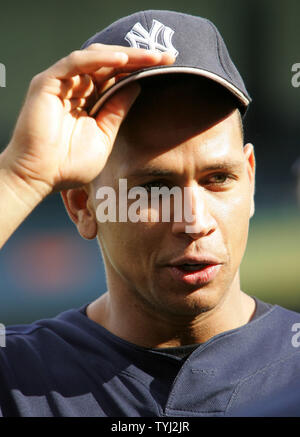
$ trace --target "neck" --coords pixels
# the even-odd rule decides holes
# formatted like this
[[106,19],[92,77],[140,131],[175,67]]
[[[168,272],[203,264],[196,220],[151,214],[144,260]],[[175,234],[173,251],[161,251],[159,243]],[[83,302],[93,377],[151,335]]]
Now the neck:
[[143,347],[173,347],[190,344],[203,343],[218,334],[242,326],[250,321],[255,311],[255,301],[240,290],[239,283],[239,274],[230,288],[216,305],[194,316],[168,314],[146,305],[144,301],[137,299],[135,294],[123,289],[121,294],[111,283],[110,290],[88,306],[87,313],[88,317],[122,339]]

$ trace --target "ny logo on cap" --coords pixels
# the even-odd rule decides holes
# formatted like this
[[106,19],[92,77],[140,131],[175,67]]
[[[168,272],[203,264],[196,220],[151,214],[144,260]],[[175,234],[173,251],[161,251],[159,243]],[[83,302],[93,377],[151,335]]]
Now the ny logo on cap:
[[156,20],[152,20],[152,26],[150,32],[147,32],[143,26],[138,22],[132,27],[131,31],[126,34],[125,39],[129,43],[131,47],[139,48],[143,48],[151,50],[157,50],[163,52],[167,51],[172,53],[176,58],[179,53],[174,47],[171,40],[174,32],[171,28],[164,25]]

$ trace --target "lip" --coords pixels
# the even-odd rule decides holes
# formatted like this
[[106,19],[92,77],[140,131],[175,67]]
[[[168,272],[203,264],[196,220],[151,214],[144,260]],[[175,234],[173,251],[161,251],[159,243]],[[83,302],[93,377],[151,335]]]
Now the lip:
[[[165,266],[167,270],[173,279],[173,280],[178,281],[185,284],[202,286],[212,281],[216,277],[220,270],[223,264],[220,260],[210,255],[202,255],[200,256],[186,256],[178,258],[172,261]],[[185,271],[180,268],[183,264],[189,264],[193,265],[200,264],[205,265],[198,270],[192,271]]]
[[202,286],[209,283],[216,277],[220,270],[222,265],[220,264],[214,264],[212,265],[208,265],[201,269],[192,272],[183,270],[176,266],[171,266],[167,267],[170,273],[174,280],[187,284],[191,285],[195,285]]
[[168,263],[167,265],[171,267],[176,267],[185,264],[192,264],[190,265],[197,264],[202,264],[213,265],[222,264],[219,259],[210,255],[203,255],[199,256],[186,256],[178,258]]

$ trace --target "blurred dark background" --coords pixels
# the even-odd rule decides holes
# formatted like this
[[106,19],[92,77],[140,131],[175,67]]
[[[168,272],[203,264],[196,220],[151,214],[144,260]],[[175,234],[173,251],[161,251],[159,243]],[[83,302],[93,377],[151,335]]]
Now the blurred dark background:
[[[214,22],[223,36],[233,59],[244,79],[253,101],[245,120],[246,141],[254,143],[257,161],[256,213],[251,222],[248,248],[242,266],[242,285],[245,292],[300,312],[300,212],[296,199],[296,181],[290,169],[299,155],[300,113],[300,88],[292,87],[292,65],[300,62],[300,3],[296,0],[227,0],[177,1],[155,1],[107,2],[75,0],[27,1],[1,3],[0,26],[0,62],[6,66],[6,88],[0,88],[0,150],[8,143],[28,86],[33,76],[81,45],[89,37],[120,17],[145,9],[170,9],[205,17]],[[0,281],[1,299],[0,322],[7,324],[26,323],[38,318],[52,316],[68,308],[80,306],[94,299],[106,290],[105,278],[100,252],[96,241],[90,242],[81,239],[66,214],[59,195],[50,195],[28,218],[5,245],[0,254]],[[5,205],[1,205],[1,214],[5,213]]]

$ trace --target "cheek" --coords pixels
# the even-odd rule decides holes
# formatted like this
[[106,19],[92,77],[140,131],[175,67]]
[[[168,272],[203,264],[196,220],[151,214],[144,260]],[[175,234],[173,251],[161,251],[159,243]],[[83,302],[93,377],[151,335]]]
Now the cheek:
[[[103,201],[96,202],[96,215],[98,223],[98,237],[101,244],[107,255],[119,260],[124,265],[130,262],[133,269],[137,259],[140,264],[149,264],[149,258],[155,253],[165,231],[165,227],[162,223],[158,223],[160,219],[160,207],[149,208],[148,195],[144,198],[138,196],[138,200],[133,200],[136,195],[135,191],[131,193],[131,198],[127,199],[127,189],[121,197],[118,191],[116,196],[110,196],[111,202]],[[106,218],[107,221],[103,223]]]
[[127,222],[125,223],[100,223],[98,227],[98,237],[104,252],[110,263],[119,271],[127,276],[134,275],[144,276],[149,270],[157,253],[159,252],[163,236],[162,235],[164,232],[158,224],[152,223],[135,223]]
[[236,263],[239,263],[245,250],[248,236],[250,213],[251,205],[249,193],[242,193],[231,197],[230,201],[226,202],[219,206],[220,215],[218,217],[218,222],[222,235],[224,243],[226,246],[232,259],[236,259]]

